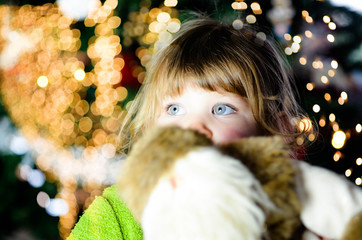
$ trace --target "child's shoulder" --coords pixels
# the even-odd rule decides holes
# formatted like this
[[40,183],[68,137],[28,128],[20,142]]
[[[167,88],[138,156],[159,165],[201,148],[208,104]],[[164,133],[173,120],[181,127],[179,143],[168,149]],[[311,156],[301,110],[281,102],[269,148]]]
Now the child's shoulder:
[[77,223],[68,239],[69,240],[94,239],[142,239],[142,231],[139,225],[135,220],[121,199],[117,191],[117,187],[114,185],[105,189],[102,196],[97,196],[95,199],[81,217],[78,223]]

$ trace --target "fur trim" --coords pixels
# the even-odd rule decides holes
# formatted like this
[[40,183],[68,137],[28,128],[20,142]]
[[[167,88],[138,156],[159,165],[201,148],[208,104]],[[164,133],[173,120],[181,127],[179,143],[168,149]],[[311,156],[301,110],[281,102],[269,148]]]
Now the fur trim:
[[148,200],[148,198],[161,177],[166,175],[172,171],[175,163],[179,158],[184,156],[192,150],[202,147],[212,145],[211,141],[204,136],[192,130],[183,130],[177,127],[164,128],[156,129],[148,133],[140,140],[136,142],[129,155],[121,171],[118,186],[122,198],[133,213],[135,218],[140,221],[143,209]]
[[265,191],[273,202],[281,211],[270,213],[267,220],[267,224],[271,239],[291,239],[301,225],[300,215],[301,207],[298,197],[295,191],[295,175],[296,173],[289,156],[289,149],[281,137],[253,137],[249,138],[244,138],[230,144],[219,147],[223,153],[230,155],[239,160],[248,168],[261,183]]
[[141,221],[145,240],[155,239],[159,240],[178,239],[218,240],[231,239],[256,240],[261,238],[264,233],[264,225],[266,217],[263,209],[274,210],[273,205],[259,183],[247,168],[235,159],[222,154],[216,149],[212,147],[205,147],[188,153],[185,157],[178,159],[171,174],[163,177],[161,179],[152,193],[147,204]]

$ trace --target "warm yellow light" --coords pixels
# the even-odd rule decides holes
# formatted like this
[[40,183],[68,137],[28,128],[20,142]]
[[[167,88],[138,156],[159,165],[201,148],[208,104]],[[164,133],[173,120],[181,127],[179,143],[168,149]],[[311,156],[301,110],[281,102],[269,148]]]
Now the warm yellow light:
[[43,88],[47,86],[49,82],[48,78],[45,76],[40,76],[37,80],[37,82],[38,86]]
[[308,118],[304,118],[300,120],[298,124],[298,127],[301,132],[309,132],[312,128],[312,123],[310,119]]
[[327,36],[327,40],[332,43],[333,42],[335,41],[335,37],[331,34],[328,34]]
[[261,9],[259,4],[260,3],[255,2],[251,3],[251,9],[254,11],[259,11]]
[[180,22],[178,21],[172,20],[172,21],[168,23],[167,28],[168,31],[172,33],[175,33],[179,31],[180,27]]
[[350,177],[352,173],[352,170],[351,169],[347,169],[345,172],[345,176],[348,177]]
[[302,12],[302,16],[305,17],[309,16],[309,15],[308,11],[304,10]]
[[339,161],[342,155],[340,151],[337,151],[333,156],[333,158],[335,162]]
[[331,113],[329,116],[329,120],[332,122],[333,122],[337,119],[336,118],[335,114]]
[[356,130],[356,132],[361,133],[362,129],[362,125],[361,124],[357,124],[355,128]]
[[88,117],[82,117],[84,118],[80,119],[79,124],[79,129],[83,132],[89,132],[92,128],[93,124],[92,120]]
[[362,165],[362,158],[357,158],[356,160],[356,164],[359,166]]
[[331,20],[329,16],[325,15],[323,18],[323,20],[325,23],[329,23]]
[[322,117],[319,121],[319,125],[322,127],[324,127],[326,124],[326,120],[323,118]]
[[327,102],[331,102],[331,95],[329,93],[325,93],[324,96],[324,97]]
[[307,30],[306,32],[305,30],[305,36],[308,38],[312,38],[313,37],[313,33],[311,31]]
[[330,77],[334,77],[335,75],[335,71],[331,69],[329,71],[328,69],[328,74]]
[[254,24],[257,20],[255,16],[253,15],[249,15],[246,17],[246,21],[250,24]]
[[311,16],[307,16],[305,19],[307,23],[311,23],[309,24],[313,23],[313,18]]
[[312,142],[314,141],[316,137],[315,134],[312,133],[308,135],[308,139],[311,143]]
[[335,149],[339,149],[343,147],[345,143],[346,139],[346,135],[343,131],[339,130],[340,131],[337,131],[333,134],[332,141],[331,140],[332,145]]
[[357,185],[361,185],[362,183],[362,179],[360,178],[356,178],[355,183]]
[[336,24],[334,22],[330,22],[328,25],[329,29],[331,30],[335,30],[336,28]]
[[307,90],[312,91],[314,88],[314,84],[312,83],[307,83],[306,86]]
[[324,66],[322,61],[318,59],[314,60],[312,63],[312,67],[316,69],[323,69]]
[[86,74],[85,73],[83,69],[79,69],[74,72],[74,76],[76,80],[80,81],[84,80]]
[[314,104],[316,105],[313,105],[312,110],[316,113],[318,113],[321,109],[319,105],[318,104]]
[[336,60],[332,60],[331,62],[331,66],[333,69],[337,69],[338,67],[338,62]]
[[297,43],[301,43],[302,39],[299,35],[297,35],[293,37],[293,41]]
[[170,13],[164,12],[160,12],[162,13],[158,14],[157,18],[158,22],[163,23],[167,23],[171,18],[169,14]]
[[330,125],[332,125],[332,128],[334,132],[338,131],[339,129],[339,124],[336,122],[334,122]]
[[346,92],[342,91],[341,93],[341,97],[345,102],[348,98],[348,96]]
[[323,75],[321,78],[321,82],[325,84],[328,84],[329,82],[328,78],[327,77]]
[[307,63],[307,58],[305,57],[301,57],[300,56],[299,61],[301,65],[306,65]]
[[165,0],[164,3],[165,6],[170,7],[175,7],[178,3],[178,1],[176,0]]
[[285,40],[290,41],[292,38],[290,34],[286,33],[284,35]]
[[338,103],[341,105],[343,105],[345,102],[343,98],[341,97],[338,98]]

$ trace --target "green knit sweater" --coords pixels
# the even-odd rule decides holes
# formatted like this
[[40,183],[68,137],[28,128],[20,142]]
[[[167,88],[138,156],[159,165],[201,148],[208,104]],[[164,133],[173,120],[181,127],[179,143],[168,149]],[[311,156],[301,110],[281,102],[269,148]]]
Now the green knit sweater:
[[112,186],[104,190],[103,195],[95,198],[93,202],[84,213],[72,231],[67,240],[93,240],[104,239],[111,240],[115,239],[120,240],[142,240],[143,236],[141,228],[138,222],[134,218],[128,209],[118,195],[116,186]]

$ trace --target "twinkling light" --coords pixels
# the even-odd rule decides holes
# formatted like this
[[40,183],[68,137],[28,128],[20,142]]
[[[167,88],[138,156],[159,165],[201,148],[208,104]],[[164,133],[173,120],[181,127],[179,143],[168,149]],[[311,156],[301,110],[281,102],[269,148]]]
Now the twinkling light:
[[47,86],[49,82],[48,78],[45,76],[40,76],[37,80],[38,87],[39,86],[43,88]]
[[362,125],[361,124],[357,124],[355,128],[355,129],[357,133],[361,133],[362,129]]
[[307,83],[306,86],[307,90],[312,91],[314,88],[314,84],[312,83]]
[[255,16],[253,15],[249,15],[246,17],[246,21],[250,24],[254,24],[257,20]]
[[74,72],[74,76],[76,80],[81,81],[84,79],[86,74],[85,73],[83,69],[79,69]]
[[331,34],[328,34],[327,36],[327,40],[332,43],[333,42],[335,41],[335,37]]
[[346,139],[346,135],[343,131],[339,130],[340,131],[337,131],[333,134],[331,144],[332,142],[332,146],[336,149],[339,149],[343,147],[345,143]]
[[332,60],[331,62],[331,66],[333,69],[337,69],[338,67],[338,62],[336,60]]
[[331,113],[329,116],[329,120],[332,122],[333,122],[337,119],[336,118],[335,114]]
[[328,74],[330,77],[334,77],[335,75],[335,71],[331,69],[329,71],[328,69]]
[[323,15],[323,20],[325,23],[329,23],[331,20],[329,16],[325,15],[324,17]]
[[339,161],[342,155],[343,154],[339,151],[336,151],[334,155],[333,154],[333,159],[335,162]]
[[345,101],[347,101],[348,97],[348,94],[346,92],[342,91],[341,94],[341,98]]
[[328,102],[331,102],[331,95],[329,93],[325,93],[324,95],[324,99]]
[[252,2],[250,6],[254,14],[262,14],[262,10],[259,3],[257,2]]
[[[9,63],[0,62],[1,76],[0,89],[3,103],[13,121],[19,128],[29,144],[28,148],[34,156],[37,169],[33,169],[26,164],[19,165],[19,179],[26,180],[35,187],[41,186],[45,179],[43,171],[50,180],[59,182],[59,192],[64,188],[70,197],[62,198],[70,206],[71,214],[64,218],[60,215],[59,230],[62,238],[68,235],[78,215],[74,193],[77,187],[84,187],[92,181],[94,187],[113,184],[122,162],[120,156],[114,153],[121,148],[117,136],[123,113],[122,101],[126,100],[128,93],[126,88],[121,86],[122,76],[121,71],[125,64],[121,51],[122,47],[117,29],[120,25],[121,19],[114,15],[118,0],[106,0],[101,2],[97,0],[97,8],[84,19],[85,26],[94,28],[94,35],[89,39],[86,51],[79,51],[81,31],[75,28],[73,19],[63,14],[55,4],[48,3],[37,6],[26,5],[19,7],[0,5],[0,56],[6,53],[7,49],[22,49],[10,52],[15,55]],[[22,39],[27,45],[15,47],[11,38]],[[86,59],[90,59],[92,69],[88,72],[84,72]],[[40,194],[38,204],[44,207],[45,202]],[[89,98],[88,91],[94,92],[94,98]],[[103,135],[95,133],[102,131]],[[8,17],[5,13],[12,13]],[[49,215],[55,212],[49,211]]]
[[302,39],[301,36],[297,35],[293,37],[293,41],[297,43],[301,43]]
[[238,1],[235,1],[237,2],[233,2],[231,5],[231,7],[235,10],[246,10],[248,6],[247,3],[240,1],[242,2]]
[[327,77],[323,75],[322,77],[321,75],[321,82],[325,84],[328,84],[329,82],[328,78]]
[[316,105],[313,105],[312,110],[316,113],[320,112],[321,109],[319,105],[318,104],[314,104]]
[[307,58],[305,57],[300,57],[299,59],[299,63],[302,65],[306,65],[307,63]]
[[308,38],[312,38],[313,37],[313,33],[309,30],[306,30],[305,32],[305,36]]
[[336,28],[336,24],[334,22],[330,22],[328,25],[329,29],[331,30],[335,30]]
[[348,177],[350,177],[352,173],[352,169],[347,169],[345,172],[345,176]]
[[178,4],[178,0],[165,0],[164,3],[165,6],[170,7],[174,7]]
[[284,36],[285,40],[289,41],[293,38],[292,37],[289,33],[285,33]]
[[311,143],[312,142],[316,139],[316,135],[312,133],[308,135],[308,139]]
[[359,178],[356,178],[355,183],[357,185],[362,185],[362,180],[359,176]]
[[326,124],[326,119],[323,117],[321,117],[319,121],[319,126],[324,127]]
[[362,165],[362,158],[357,158],[356,160],[356,164],[359,166]]
[[308,132],[312,130],[312,125],[313,127],[312,121],[308,118],[305,118],[301,119],[298,123],[298,127],[301,132]]

